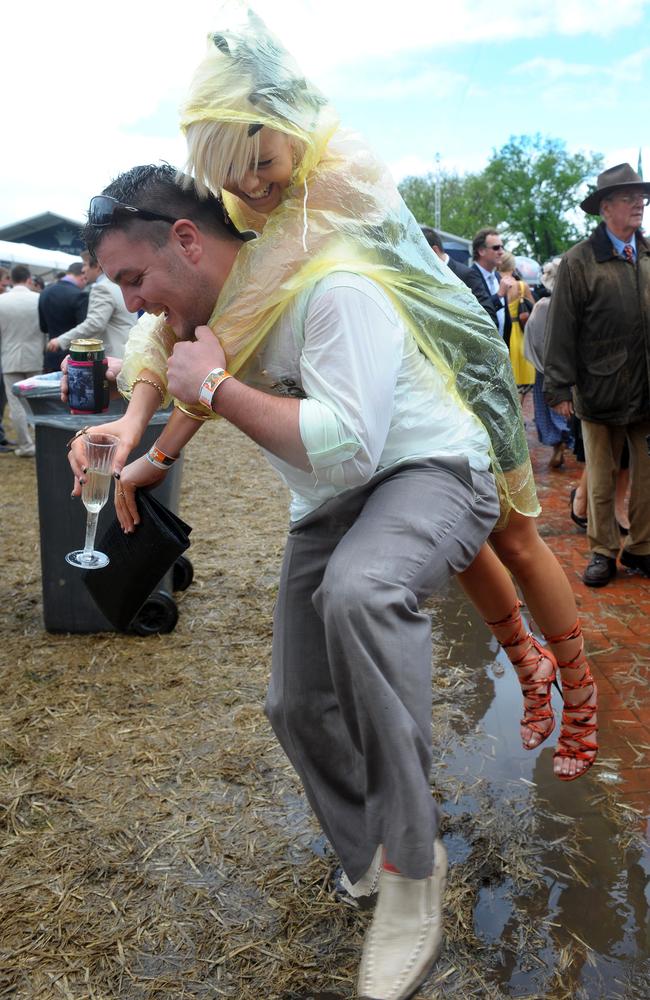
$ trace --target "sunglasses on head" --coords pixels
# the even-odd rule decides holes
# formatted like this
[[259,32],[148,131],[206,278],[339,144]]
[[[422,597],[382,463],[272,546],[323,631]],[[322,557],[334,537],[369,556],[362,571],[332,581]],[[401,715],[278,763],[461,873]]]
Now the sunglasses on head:
[[91,197],[88,214],[88,223],[99,228],[110,226],[113,222],[113,218],[116,213],[129,215],[151,221],[163,221],[173,224],[179,220],[164,214],[130,206],[120,202],[110,196],[104,195]]

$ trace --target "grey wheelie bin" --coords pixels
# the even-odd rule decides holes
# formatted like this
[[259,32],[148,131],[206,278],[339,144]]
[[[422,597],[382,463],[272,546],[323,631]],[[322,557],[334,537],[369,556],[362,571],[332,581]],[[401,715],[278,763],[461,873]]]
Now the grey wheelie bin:
[[[32,412],[31,421],[35,428],[36,460],[42,577],[43,615],[45,630],[56,633],[91,633],[115,630],[97,607],[83,584],[82,573],[64,561],[66,553],[82,546],[85,535],[86,510],[79,498],[71,499],[73,480],[67,457],[67,442],[81,427],[101,424],[124,413],[125,403],[121,400],[112,402],[108,412],[96,415],[72,415],[60,400],[58,379],[43,377],[14,385],[14,392],[26,401]],[[140,635],[171,632],[178,621],[178,611],[172,593],[190,586],[193,575],[191,562],[182,555],[154,589],[132,622],[128,630]],[[177,511],[183,464],[182,457],[170,470],[165,479],[152,493],[170,510]],[[169,410],[156,413],[131,459],[144,454],[157,439],[170,414]],[[100,514],[97,533],[98,541],[114,515],[112,496]]]

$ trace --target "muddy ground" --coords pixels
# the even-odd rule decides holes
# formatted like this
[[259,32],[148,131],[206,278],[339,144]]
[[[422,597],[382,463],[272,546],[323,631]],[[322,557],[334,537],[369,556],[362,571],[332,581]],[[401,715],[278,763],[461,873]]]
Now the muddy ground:
[[[311,818],[298,785],[261,710],[270,666],[271,619],[286,524],[287,493],[251,444],[226,425],[207,427],[187,449],[180,513],[192,526],[193,585],[177,598],[181,617],[173,634],[144,638],[115,634],[54,636],[43,631],[34,461],[0,455],[2,514],[0,753],[0,997],[146,1000],[225,997],[247,1000],[352,997],[361,941],[369,916],[339,901],[334,889],[336,861]],[[550,839],[560,837],[565,877],[581,879],[580,829],[572,816],[552,815],[530,801],[525,780],[510,779],[496,786],[476,763],[495,754],[479,723],[494,694],[495,656],[482,625],[454,588],[431,607],[436,651],[433,718],[436,749],[432,791],[445,807],[444,828],[452,863],[446,909],[447,939],[440,963],[421,997],[642,997],[649,980],[641,942],[621,979],[606,995],[588,991],[582,970],[596,964],[589,942],[570,940],[535,901],[549,883],[538,853]],[[622,860],[636,849],[626,813],[611,807],[609,790],[594,783],[589,788],[609,822],[605,836]],[[509,893],[513,925],[491,936],[478,919],[486,889]],[[503,968],[521,970],[516,991],[503,986]]]

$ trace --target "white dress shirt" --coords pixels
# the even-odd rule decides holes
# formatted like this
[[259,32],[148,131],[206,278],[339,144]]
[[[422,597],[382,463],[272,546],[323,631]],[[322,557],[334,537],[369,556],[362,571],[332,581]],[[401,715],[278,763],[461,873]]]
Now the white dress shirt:
[[368,481],[375,473],[403,461],[417,458],[465,456],[476,471],[489,469],[488,436],[476,417],[446,387],[438,371],[419,350],[411,333],[405,328],[384,291],[369,279],[341,271],[326,278],[298,296],[272,330],[246,372],[245,382],[263,391],[300,399],[300,431],[313,471],[301,471],[267,452],[267,457],[286,482],[292,494],[290,519],[298,520],[332,496]]
[[[500,282],[495,271],[488,271],[476,262],[476,265],[486,282],[491,295],[497,295]],[[505,319],[505,308],[503,304],[497,311],[497,318],[500,335],[503,337],[504,333]],[[503,297],[499,297],[501,300],[503,303]]]

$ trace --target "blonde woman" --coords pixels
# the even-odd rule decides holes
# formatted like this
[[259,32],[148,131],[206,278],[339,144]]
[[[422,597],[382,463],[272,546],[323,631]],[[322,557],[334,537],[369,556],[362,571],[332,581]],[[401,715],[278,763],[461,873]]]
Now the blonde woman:
[[[360,138],[339,128],[334,108],[304,78],[290,57],[251,12],[242,23],[209,36],[207,55],[197,70],[181,120],[188,142],[189,166],[199,191],[223,192],[229,215],[238,228],[257,231],[259,238],[245,245],[219,298],[209,324],[224,348],[230,373],[254,371],[264,338],[288,303],[303,289],[335,270],[349,270],[368,276],[386,291],[415,337],[419,347],[488,432],[502,506],[499,529],[460,582],[506,650],[517,671],[525,697],[521,731],[523,747],[533,750],[555,729],[549,690],[559,667],[565,706],[553,770],[560,779],[571,780],[585,773],[596,757],[596,691],[587,664],[572,591],[559,563],[537,533],[534,519],[539,510],[516,389],[510,373],[505,345],[471,293],[433,254],[389,175]],[[110,427],[123,438],[117,471],[166,390],[166,367],[175,337],[162,316],[146,319],[131,336],[119,384],[133,398],[126,417]],[[161,474],[140,462],[126,468],[116,506],[122,525],[129,531],[137,520],[133,491]],[[204,408],[179,405],[174,417],[178,450],[209,414]],[[550,648],[543,648],[525,627],[508,567]]]
[[523,351],[524,339],[524,332],[519,317],[520,309],[525,303],[529,303],[532,311],[534,299],[531,291],[527,283],[521,280],[516,268],[516,261],[514,255],[505,251],[499,269],[501,276],[512,276],[515,280],[513,285],[508,288],[507,298],[511,324],[509,339],[509,353],[515,381],[520,390],[529,389],[535,382],[535,368],[526,358]]

